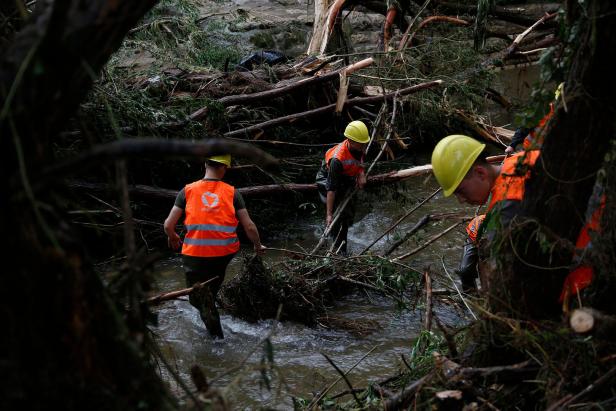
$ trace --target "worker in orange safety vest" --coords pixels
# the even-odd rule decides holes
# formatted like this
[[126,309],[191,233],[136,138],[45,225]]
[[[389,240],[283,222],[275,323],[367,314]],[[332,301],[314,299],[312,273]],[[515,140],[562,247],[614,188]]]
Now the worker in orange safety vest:
[[[252,241],[256,254],[262,254],[266,248],[261,245],[258,229],[250,217],[240,193],[233,186],[221,181],[231,163],[231,155],[221,155],[208,158],[205,164],[206,170],[204,178],[187,185],[178,193],[174,205],[164,223],[164,230],[168,238],[168,246],[174,250],[181,248],[182,259],[188,287],[210,280],[208,284],[191,292],[189,302],[197,309],[210,335],[215,338],[223,338],[224,336],[215,302],[217,294],[224,280],[227,266],[241,247],[236,231],[239,222],[247,236]],[[186,235],[182,241],[175,228],[183,214],[185,218]]]
[[[355,187],[362,189],[366,183],[366,178],[363,164],[366,146],[370,139],[367,126],[361,121],[352,121],[346,126],[344,134],[345,140],[328,150],[316,177],[316,183],[321,201],[326,205],[326,220],[325,225],[326,229],[332,224],[334,213],[347,194]],[[347,249],[347,238],[349,226],[353,223],[355,211],[355,202],[352,198],[347,204],[335,225],[330,228],[330,237],[333,242],[333,250],[346,255]]]
[[[450,135],[438,142],[432,154],[432,164],[433,172],[446,197],[454,194],[459,202],[474,205],[488,204],[487,211],[490,217],[497,215],[501,224],[506,225],[518,213],[525,189],[525,184],[540,153],[538,150],[525,151],[506,158],[501,165],[486,162],[487,153],[484,145],[470,137],[462,135]],[[478,257],[475,238],[465,244],[465,252],[458,273],[461,278],[463,287],[466,291],[474,288],[476,273],[475,269]],[[478,232],[484,217],[470,223],[476,227],[471,232]]]

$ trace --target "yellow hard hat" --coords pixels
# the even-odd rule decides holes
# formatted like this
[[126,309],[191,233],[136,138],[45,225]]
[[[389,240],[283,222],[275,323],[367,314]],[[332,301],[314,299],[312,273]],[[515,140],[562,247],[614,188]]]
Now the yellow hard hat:
[[344,136],[349,139],[355,141],[359,143],[368,143],[370,139],[367,126],[361,121],[356,120],[349,123],[346,128],[344,132]]
[[231,155],[227,154],[223,155],[213,156],[207,158],[207,160],[217,162],[226,165],[228,168],[231,164]]
[[558,100],[560,97],[563,91],[564,87],[564,82],[561,82],[558,86],[555,91],[554,98],[554,100]]
[[445,196],[449,196],[454,192],[485,147],[485,145],[468,136],[462,135],[449,135],[438,142],[432,153],[431,162],[434,174],[438,182],[442,188]]

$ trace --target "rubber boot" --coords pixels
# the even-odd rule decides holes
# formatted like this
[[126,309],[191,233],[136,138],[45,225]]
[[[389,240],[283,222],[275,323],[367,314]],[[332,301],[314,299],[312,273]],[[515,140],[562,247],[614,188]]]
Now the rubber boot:
[[224,338],[222,327],[220,320],[220,316],[216,307],[215,300],[212,294],[209,289],[205,289],[203,293],[203,299],[201,308],[200,312],[201,318],[205,325],[210,335],[215,339],[219,338],[222,339]]

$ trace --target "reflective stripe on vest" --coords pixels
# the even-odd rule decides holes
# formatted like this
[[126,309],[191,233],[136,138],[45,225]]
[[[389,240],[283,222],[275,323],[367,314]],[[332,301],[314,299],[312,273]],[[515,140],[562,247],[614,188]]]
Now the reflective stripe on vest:
[[540,150],[533,150],[529,151],[523,151],[505,159],[501,167],[501,170],[492,187],[490,197],[490,201],[487,210],[489,211],[498,203],[505,200],[513,200],[520,201],[523,199],[526,181],[530,175],[530,171],[540,154]]
[[236,234],[238,222],[233,204],[234,192],[234,187],[221,181],[211,181],[201,180],[190,184],[185,187],[186,198],[185,223],[187,232],[183,242],[182,254],[199,257],[213,257],[229,255],[238,252],[240,244]]
[[[325,159],[327,169],[329,169],[329,163],[332,158],[335,158],[341,162],[343,166],[343,175],[354,177],[361,173],[364,169],[361,161],[356,160],[350,152],[348,139],[331,148],[326,152]],[[363,162],[363,155],[362,160]]]

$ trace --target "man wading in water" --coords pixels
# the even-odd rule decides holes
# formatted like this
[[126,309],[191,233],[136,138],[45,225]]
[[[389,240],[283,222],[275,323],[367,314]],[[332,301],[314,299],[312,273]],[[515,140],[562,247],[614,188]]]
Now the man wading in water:
[[[231,163],[230,155],[209,157],[206,161],[206,172],[204,178],[185,186],[178,194],[173,207],[164,223],[164,230],[168,237],[169,247],[176,251],[182,245],[181,250],[187,286],[191,288],[194,284],[212,280],[208,284],[191,292],[189,299],[191,305],[198,309],[202,320],[211,336],[215,338],[223,338],[223,333],[218,312],[215,305],[216,296],[223,282],[227,266],[241,247],[235,230],[240,222],[247,236],[253,243],[255,252],[260,255],[264,252],[265,247],[261,245],[258,229],[250,217],[240,193],[232,186],[221,181]],[[185,215],[186,234],[183,243],[174,228],[183,214]]]
[[[348,193],[356,186],[362,190],[366,182],[363,163],[366,146],[370,139],[366,125],[360,121],[352,121],[347,126],[344,133],[345,140],[327,151],[324,160],[316,177],[316,182],[321,200],[326,206],[326,229],[332,224],[334,212]],[[335,225],[330,231],[330,236],[334,244],[333,249],[343,254],[347,253],[347,240],[348,228],[353,222],[355,211],[355,200],[351,199]]]

